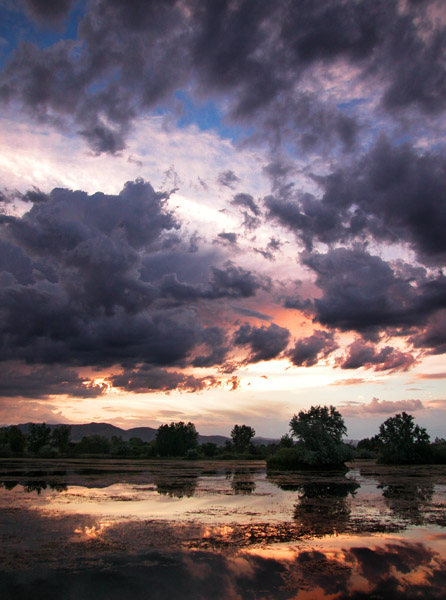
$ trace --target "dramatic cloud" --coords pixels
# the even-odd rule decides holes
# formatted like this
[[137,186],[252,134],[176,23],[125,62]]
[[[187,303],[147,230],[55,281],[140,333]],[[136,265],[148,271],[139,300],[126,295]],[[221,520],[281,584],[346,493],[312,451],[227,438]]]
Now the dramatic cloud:
[[[412,110],[429,116],[441,113],[445,107],[444,68],[445,39],[443,26],[434,22],[423,28],[429,2],[407,4],[403,12],[396,0],[365,0],[359,3],[320,0],[298,3],[288,0],[261,4],[246,0],[235,5],[230,2],[137,2],[96,0],[89,4],[89,10],[80,23],[77,40],[60,40],[57,45],[41,47],[25,42],[16,49],[3,73],[0,85],[0,96],[7,102],[18,102],[37,119],[58,125],[72,121],[79,132],[96,152],[116,152],[125,147],[125,139],[137,113],[152,110],[164,102],[178,104],[174,91],[189,88],[199,96],[203,93],[226,99],[226,113],[233,121],[257,125],[251,139],[267,139],[273,145],[283,141],[309,149],[319,144],[339,142],[349,149],[354,142],[358,129],[358,122],[322,91],[325,81],[323,74],[342,69],[354,89],[363,80],[375,87],[381,106],[391,112]],[[51,3],[40,0],[26,0],[27,13],[47,24],[59,21],[69,12],[70,2]]]
[[[8,398],[93,398],[111,393],[131,399],[133,393],[193,391],[217,404],[229,389],[238,389],[231,399],[283,389],[285,407],[290,394],[308,384],[318,395],[323,388],[338,402],[333,382],[353,369],[369,369],[372,375],[342,380],[345,403],[366,393],[365,386],[383,382],[395,398],[404,372],[414,367],[420,379],[426,372],[441,373],[440,356],[446,352],[446,163],[444,149],[446,137],[446,13],[440,0],[278,0],[270,3],[251,0],[91,0],[87,2],[22,0],[1,6],[6,25],[1,41],[0,102],[5,118],[0,123],[3,150],[0,154],[0,366],[10,378],[0,390]],[[439,397],[440,379],[433,378],[419,397],[428,412],[427,397]],[[176,409],[174,392],[166,400]]]
[[28,15],[41,24],[50,25],[58,24],[67,16],[71,9],[73,4],[72,0],[59,0],[55,2],[51,0],[21,0]]
[[442,354],[446,353],[446,311],[441,311],[432,317],[424,330],[410,338],[411,343],[417,348],[427,349],[430,354]]
[[[325,254],[317,253],[303,255],[303,263],[316,273],[316,284],[322,291],[322,297],[315,299],[312,305],[315,315],[315,319],[325,326],[338,328],[345,331],[354,330],[370,335],[388,327],[403,328],[421,324],[446,304],[446,277],[441,273],[431,277],[424,268],[415,268],[403,263],[392,265],[379,257],[372,255],[360,248],[339,248],[329,251]],[[310,303],[300,300],[287,299],[286,306],[304,309],[311,309]]]
[[266,361],[275,358],[286,348],[289,338],[289,331],[272,323],[269,327],[262,326],[258,327],[252,326],[248,324],[242,324],[234,335],[234,344],[241,346],[249,346],[251,353],[249,357],[250,362]]
[[42,399],[58,395],[65,395],[77,398],[85,398],[96,397],[104,394],[107,389],[106,384],[96,384],[87,378],[82,378],[75,370],[57,366],[30,366],[14,362],[0,363],[0,396],[9,397],[23,397],[35,399]]
[[320,359],[325,358],[336,349],[338,346],[334,339],[334,334],[319,330],[316,330],[311,336],[298,340],[294,348],[289,351],[288,355],[293,364],[297,366],[307,366],[307,367],[315,365]]
[[320,199],[309,193],[298,193],[291,188],[281,188],[279,192],[266,198],[265,203],[269,216],[298,235],[307,249],[311,251],[316,241],[328,244],[366,238],[371,235],[377,240],[393,243],[405,242],[416,251],[421,261],[427,264],[446,264],[446,243],[444,233],[446,225],[446,161],[441,153],[418,153],[407,144],[393,148],[385,137],[381,137],[373,148],[348,169],[344,168],[327,176],[315,178],[325,192]]
[[[128,365],[140,363],[162,366],[194,364],[197,368],[223,364],[230,349],[223,330],[217,326],[205,326],[191,304],[229,298],[243,299],[254,296],[259,289],[269,289],[270,281],[227,261],[220,267],[209,265],[201,271],[208,281],[180,282],[174,269],[186,276],[191,269],[195,278],[201,272],[192,266],[198,264],[197,253],[191,253],[183,248],[178,222],[166,206],[167,195],[155,192],[149,183],[139,180],[127,183],[119,195],[93,194],[56,189],[49,194],[27,194],[26,199],[34,202],[30,210],[21,217],[0,214],[1,235],[0,282],[1,309],[0,360],[20,359],[32,363],[53,363],[102,366],[118,363]],[[191,387],[191,380],[177,376],[178,388]],[[98,392],[95,387],[88,388],[75,378],[74,383],[94,395]],[[28,373],[29,387],[39,374],[38,370]],[[14,395],[12,387],[17,378],[11,378],[10,393]],[[46,395],[44,384],[38,394]],[[191,260],[190,269],[184,267]]]
[[356,369],[360,367],[371,368],[377,371],[384,371],[388,370],[392,372],[399,371],[407,371],[415,364],[416,360],[410,353],[404,353],[397,349],[387,346],[378,351],[373,345],[368,344],[361,339],[358,339],[349,346],[347,355],[343,357],[339,364],[342,369]]
[[220,382],[215,377],[197,378],[191,375],[186,375],[182,373],[169,371],[164,369],[150,369],[143,367],[136,370],[124,371],[120,374],[112,376],[107,380],[115,387],[127,391],[137,393],[142,393],[158,391],[168,392],[174,390],[178,390],[188,392],[196,392],[213,387],[219,386]]

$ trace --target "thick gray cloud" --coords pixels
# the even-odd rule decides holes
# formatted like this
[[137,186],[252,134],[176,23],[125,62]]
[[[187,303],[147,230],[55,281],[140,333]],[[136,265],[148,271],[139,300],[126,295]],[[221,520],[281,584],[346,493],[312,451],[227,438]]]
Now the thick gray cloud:
[[385,137],[381,137],[370,151],[349,167],[345,167],[325,177],[315,178],[324,191],[320,199],[310,194],[296,193],[293,188],[279,188],[276,193],[265,198],[265,203],[269,216],[298,235],[307,249],[311,250],[314,244],[320,242],[328,244],[372,237],[379,241],[389,243],[405,243],[416,251],[419,259],[426,264],[446,264],[446,238],[444,234],[446,226],[446,161],[441,153],[420,153],[408,145],[392,146]]
[[[92,194],[55,188],[50,194],[34,194],[38,200],[22,217],[0,214],[0,361],[18,360],[36,364],[44,363],[103,367],[118,364],[134,370],[136,365],[153,368],[193,365],[199,367],[221,366],[225,361],[230,348],[222,328],[203,321],[196,303],[204,304],[226,298],[242,299],[255,296],[257,290],[269,288],[269,281],[228,261],[222,263],[221,254],[190,252],[188,243],[183,243],[179,223],[166,204],[167,195],[155,192],[147,181],[128,182],[119,195]],[[33,370],[28,377],[33,381],[40,372]]]
[[313,366],[321,359],[326,357],[339,347],[338,346],[334,338],[334,334],[330,332],[326,332],[321,330],[317,330],[310,336],[298,340],[294,348],[289,351],[288,355],[292,363],[297,366]]
[[324,253],[311,253],[303,256],[303,263],[316,273],[316,285],[322,290],[322,296],[312,302],[289,299],[285,302],[287,306],[314,311],[314,318],[325,326],[337,328],[344,331],[355,330],[364,334],[372,335],[385,328],[398,328],[402,330],[415,326],[421,326],[428,318],[446,305],[446,277],[441,273],[430,277],[424,268],[414,268],[404,263],[392,266],[379,257],[372,255],[360,248],[338,248]]
[[349,346],[347,355],[339,362],[342,369],[356,369],[360,367],[372,368],[376,371],[406,371],[412,367],[416,362],[415,358],[409,353],[402,352],[394,347],[386,346],[379,351],[372,345],[367,343],[360,339],[357,339]]
[[96,384],[87,378],[83,379],[75,370],[57,366],[34,366],[30,367],[19,362],[9,361],[0,363],[0,397],[23,397],[35,399],[41,399],[56,395],[65,395],[77,398],[87,398],[96,397],[104,394],[107,388],[105,384]]
[[272,324],[267,327],[263,326],[259,327],[252,326],[246,323],[240,326],[234,335],[234,344],[242,346],[248,346],[251,351],[248,362],[256,362],[270,360],[277,357],[287,346],[289,338],[289,331],[285,328]]
[[434,315],[429,321],[424,329],[420,331],[415,335],[411,336],[410,341],[415,348],[424,349],[431,354],[441,354],[446,353],[446,311],[443,310]]
[[267,290],[270,286],[270,282],[268,278],[263,278],[263,280],[257,275],[240,267],[235,266],[231,261],[227,261],[223,268],[210,267],[210,276],[208,284],[191,285],[187,283],[180,282],[175,274],[168,274],[163,276],[161,286],[161,292],[163,296],[170,297],[176,300],[185,300],[192,301],[202,299],[237,298],[246,298],[254,296],[259,289]]
[[71,0],[57,0],[56,2],[53,0],[22,0],[22,2],[28,15],[39,23],[46,25],[54,25],[59,23],[67,17],[72,7],[73,1]]
[[[70,122],[96,152],[117,152],[125,147],[125,139],[137,115],[154,109],[162,102],[174,102],[173,91],[186,88],[199,97],[210,96],[220,101],[224,98],[224,113],[237,122],[256,127],[251,139],[277,146],[285,142],[305,150],[340,144],[350,150],[360,129],[356,120],[334,101],[321,95],[324,68],[341,67],[355,79],[373,86],[380,98],[382,107],[393,114],[410,110],[427,115],[441,114],[446,104],[444,53],[445,37],[442,23],[432,23],[430,32],[425,23],[429,2],[408,4],[403,12],[398,0],[365,0],[355,3],[332,0],[278,1],[270,4],[244,0],[235,4],[227,0],[216,2],[159,0],[148,3],[137,0],[94,0],[87,5],[87,11],[79,27],[77,40],[63,40],[44,49],[25,42],[13,53],[1,76],[0,97],[7,102],[18,102],[35,118],[58,126]],[[27,13],[48,23],[62,20],[70,10],[70,1],[51,3],[44,0],[26,0]]]
[[214,377],[199,378],[176,371],[169,371],[165,369],[144,367],[134,370],[126,370],[121,373],[112,376],[108,378],[108,382],[116,388],[135,393],[142,393],[160,391],[167,392],[175,390],[190,392],[196,392],[213,387],[218,387],[221,383]]

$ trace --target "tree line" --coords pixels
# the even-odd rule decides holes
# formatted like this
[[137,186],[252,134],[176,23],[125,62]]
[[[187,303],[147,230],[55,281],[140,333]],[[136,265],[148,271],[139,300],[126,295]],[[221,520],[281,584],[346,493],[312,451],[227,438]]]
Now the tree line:
[[387,419],[380,425],[378,434],[373,437],[361,440],[356,447],[342,441],[347,432],[344,420],[340,412],[334,406],[313,406],[307,411],[301,411],[290,420],[291,436],[286,435],[281,438],[281,448],[267,460],[270,468],[342,468],[346,461],[358,458],[376,458],[378,462],[386,464],[424,464],[431,463],[446,464],[446,440],[437,438],[432,444],[426,429],[415,424],[413,416],[403,412]]
[[18,426],[0,427],[0,457],[19,457],[23,456],[45,458],[72,457],[89,455],[131,458],[184,457],[191,458],[235,458],[239,456],[246,458],[263,458],[265,454],[264,447],[256,447],[252,442],[256,431],[248,425],[235,425],[231,433],[231,440],[220,446],[212,442],[198,443],[198,433],[194,424],[180,421],[162,425],[158,428],[155,439],[151,442],[145,442],[136,436],[127,441],[118,436],[107,437],[99,435],[84,436],[79,442],[72,442],[71,437],[71,426],[61,425],[51,429],[46,423],[31,424],[25,434]]
[[290,420],[290,433],[283,435],[279,442],[259,445],[254,445],[255,430],[247,425],[235,425],[231,432],[231,440],[227,440],[223,447],[211,442],[199,444],[197,431],[194,423],[174,422],[159,426],[154,441],[145,442],[136,436],[127,441],[118,436],[108,438],[98,435],[86,436],[78,443],[71,441],[71,429],[69,425],[59,425],[52,430],[45,424],[31,424],[24,434],[18,426],[0,427],[0,457],[26,456],[46,458],[69,457],[92,455],[131,458],[184,457],[190,459],[208,458],[225,459],[266,459],[269,468],[340,468],[349,460],[357,458],[375,458],[382,463],[405,464],[429,463],[446,464],[446,440],[437,438],[432,443],[426,430],[415,423],[413,416],[404,412],[389,418],[381,424],[379,431],[375,436],[361,440],[356,446],[342,441],[347,432],[344,420],[340,412],[333,406],[312,406],[308,411],[302,410]]

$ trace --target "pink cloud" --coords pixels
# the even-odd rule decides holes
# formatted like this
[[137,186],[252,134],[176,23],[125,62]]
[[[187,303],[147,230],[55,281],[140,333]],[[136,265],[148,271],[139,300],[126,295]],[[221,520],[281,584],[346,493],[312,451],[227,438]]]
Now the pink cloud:
[[339,407],[343,415],[343,416],[356,417],[362,417],[366,416],[396,414],[404,411],[407,412],[414,412],[422,410],[425,408],[421,400],[417,399],[403,400],[395,401],[379,400],[378,398],[374,397],[369,404],[357,404],[349,403]]

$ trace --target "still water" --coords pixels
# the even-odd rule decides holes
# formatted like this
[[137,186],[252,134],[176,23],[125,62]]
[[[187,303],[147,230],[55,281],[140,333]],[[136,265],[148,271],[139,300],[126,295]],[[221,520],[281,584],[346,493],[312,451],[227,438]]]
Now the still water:
[[366,462],[353,463],[347,473],[267,472],[264,462],[197,461],[55,460],[0,460],[0,598],[93,599],[143,598],[240,599],[303,599],[422,598],[446,598],[446,467],[388,467]]

